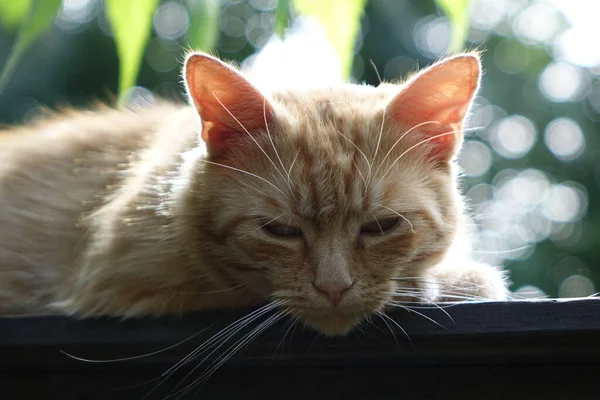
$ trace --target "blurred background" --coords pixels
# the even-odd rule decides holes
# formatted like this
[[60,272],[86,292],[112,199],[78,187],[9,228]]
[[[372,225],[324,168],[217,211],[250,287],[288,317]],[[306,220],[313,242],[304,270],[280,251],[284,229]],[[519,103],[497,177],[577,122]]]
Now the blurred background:
[[[600,284],[600,149],[598,126],[600,119],[600,26],[600,2],[591,0],[471,0],[466,48],[485,49],[483,87],[468,125],[479,128],[469,133],[459,161],[464,171],[464,190],[476,215],[477,257],[486,262],[505,265],[511,272],[512,290],[523,296],[576,297],[594,295]],[[0,123],[13,124],[28,121],[40,106],[67,104],[85,106],[93,101],[114,99],[118,84],[119,65],[111,28],[101,0],[65,0],[53,24],[25,53],[6,88],[0,95]],[[368,0],[357,37],[351,80],[377,85],[379,80],[372,62],[383,79],[393,80],[431,63],[446,52],[451,37],[449,21],[432,0]],[[190,8],[194,0],[162,0],[152,17],[152,32],[144,56],[137,84],[131,91],[133,101],[147,102],[156,97],[182,98],[179,76],[183,40],[190,25]],[[219,2],[220,16],[216,53],[222,58],[242,62],[266,44],[275,30],[277,0],[224,0]],[[15,38],[14,30],[0,27],[0,66],[5,63]]]

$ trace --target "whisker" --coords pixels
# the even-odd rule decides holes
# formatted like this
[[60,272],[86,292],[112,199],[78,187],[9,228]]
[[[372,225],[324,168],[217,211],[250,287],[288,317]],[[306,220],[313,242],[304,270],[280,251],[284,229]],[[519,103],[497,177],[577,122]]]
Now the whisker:
[[399,307],[408,311],[416,314],[428,320],[443,329],[447,330],[448,329],[436,321],[432,318],[424,314],[405,306],[400,303],[393,300],[390,300],[387,304],[394,306]]
[[[427,303],[433,306],[438,309],[442,312],[451,320],[454,325],[456,325],[456,323],[452,316],[441,306],[431,301],[427,301]],[[409,306],[409,308],[417,308],[419,307],[415,307]]]
[[277,186],[266,179],[260,176],[250,172],[237,168],[223,164],[204,159],[203,161],[206,163],[214,165],[233,170],[238,172],[243,173],[256,178],[268,184],[279,192],[283,195],[287,197],[287,195],[278,187]]
[[443,292],[443,297],[447,298],[451,298],[459,300],[470,301],[490,301],[490,299],[481,296],[471,295],[471,296],[463,294],[455,294],[452,292]]
[[253,328],[251,332],[234,343],[225,351],[225,355],[211,363],[208,370],[205,371],[195,382],[180,390],[166,397],[167,399],[177,394],[179,398],[205,382],[227,361],[242,348],[284,316],[286,315],[285,311],[280,311],[280,312],[270,317],[258,325],[257,327]]
[[411,232],[414,234],[416,233],[414,230],[413,224],[411,222],[408,218],[396,211],[386,206],[382,205],[379,206],[383,208],[384,208],[394,213],[408,223],[410,227]]
[[520,247],[511,249],[503,250],[472,250],[473,253],[484,254],[499,254],[515,252],[533,247],[533,245],[525,245]]
[[[282,345],[284,342],[287,335],[298,320],[298,316],[300,315],[300,311],[299,310],[295,310],[288,310],[293,312],[290,315],[288,311],[288,314],[290,317],[288,326],[284,333],[283,337],[282,338],[279,342],[277,347],[274,352],[273,359],[277,354],[278,350]],[[282,356],[283,354],[283,346],[282,348]]]
[[375,72],[378,79],[380,85],[382,83],[382,79],[376,66],[372,59],[369,60],[369,61]]
[[193,334],[190,336],[174,344],[159,350],[135,356],[126,357],[113,359],[105,359],[101,360],[97,359],[88,359],[72,355],[63,350],[59,349],[60,352],[73,359],[79,361],[90,363],[105,363],[120,362],[134,360],[152,356],[172,349],[196,337],[208,329],[209,329],[214,325],[210,325],[202,330]]
[[366,155],[358,146],[339,130],[337,130],[338,135],[339,134],[359,152],[364,159],[367,164],[367,166],[369,169],[367,176],[371,176],[371,165]]
[[185,293],[189,293],[201,295],[205,294],[209,294],[226,292],[238,289],[248,284],[248,282],[243,282],[235,286],[223,289],[207,291],[199,292],[183,292]]
[[249,235],[252,234],[257,231],[262,229],[263,228],[267,225],[271,223],[281,217],[289,213],[285,212],[275,217],[263,224],[258,227],[258,228],[251,231],[242,236],[240,239],[243,239]]
[[397,347],[398,348],[400,347],[396,336],[391,326],[384,317],[380,316],[384,313],[381,311],[377,311],[377,314],[382,321],[383,321],[390,331],[393,337]]
[[[396,278],[389,278],[393,281],[422,283],[427,284],[440,284],[444,287],[451,286],[457,288],[486,288],[489,286],[482,284],[478,284],[472,281],[450,278],[446,278],[440,281],[434,281],[428,280],[422,277],[400,277]],[[412,288],[405,288],[408,289],[414,289]]]
[[[261,316],[280,305],[285,303],[285,301],[274,301],[250,313],[246,316],[232,323],[215,335],[201,346],[188,355],[184,359],[180,360],[178,364],[182,364],[186,363],[191,359],[201,354],[202,350],[225,335],[231,332],[231,334],[215,349],[207,357],[214,353],[219,347],[241,329]],[[168,369],[163,375],[169,373]],[[173,369],[175,366],[170,368]]]
[[377,224],[380,230],[382,235],[384,234],[384,232],[376,216],[371,212],[371,214],[375,220],[375,221]]
[[235,179],[236,182],[251,189],[252,189],[265,197],[277,201],[277,199],[273,196],[268,194],[254,186],[240,179]]
[[[233,114],[220,100],[213,92],[213,95],[215,98],[219,103],[227,112],[240,126],[254,142],[258,147],[261,151],[267,158],[279,174],[280,174],[283,179],[284,177],[282,173],[273,161],[266,152],[260,145],[256,139],[254,137],[246,128]],[[265,115],[265,119],[266,121],[266,117]]]
[[372,168],[379,150],[384,128],[385,120],[386,110],[385,108],[382,114],[382,119],[380,131],[379,133],[375,151],[373,157],[372,156],[372,161],[369,166],[369,172],[367,177],[367,181],[370,182]]
[[402,157],[415,148],[438,138],[446,136],[455,134],[461,132],[469,132],[467,131],[482,129],[478,127],[474,127],[472,128],[468,128],[456,130],[451,131],[436,135],[430,137],[425,139],[410,147],[406,150],[398,157],[394,161],[388,168],[379,181],[378,184],[385,178],[392,168]]
[[403,134],[395,142],[388,151],[375,171],[375,176],[379,170],[393,150],[402,139],[407,135],[416,129],[417,129],[422,126],[429,124],[435,123],[436,124],[441,124],[437,121],[426,121],[412,127]]
[[[412,302],[402,301],[402,302],[394,300],[396,303],[404,305],[404,307],[411,309],[418,309],[431,310],[432,308],[436,308],[443,312],[455,325],[456,323],[452,316],[444,309],[450,307],[457,305],[457,303],[453,303],[448,305],[441,306],[435,302],[431,301],[427,299],[423,299],[419,302]],[[425,303],[429,305],[426,306],[424,305],[420,306],[407,305],[410,304],[416,304],[420,304],[420,305]],[[396,293],[385,293],[391,295],[396,295]]]
[[413,349],[415,348],[414,344],[405,329],[395,320],[383,312],[379,311],[379,315],[383,318],[384,318],[390,321],[397,327],[401,330],[401,331],[407,338]]
[[353,161],[352,160],[354,167],[355,165],[356,170],[361,178],[364,184],[365,188],[368,186],[367,181],[361,171],[357,164]]
[[[263,306],[251,312],[247,315],[230,324],[219,332],[214,335],[207,341],[200,345],[181,360],[171,367],[161,375],[165,378],[160,382],[148,393],[144,396],[142,400],[146,398],[167,380],[175,372],[180,368],[204,352],[208,348],[216,342],[218,345],[207,357],[211,355],[234,335],[250,323],[269,311],[282,304],[286,301],[274,301]],[[202,364],[203,360],[186,375],[182,381],[184,381]],[[179,386],[178,384],[174,390]]]
[[[426,301],[398,301],[399,303],[411,308],[411,309],[415,309],[430,310],[434,307],[437,308],[448,308],[460,305],[460,303],[454,302],[448,304],[440,305],[440,304],[436,302],[432,302],[430,303]],[[419,304],[416,306],[411,304]],[[431,305],[426,305],[426,304],[430,304]]]
[[292,218],[293,220],[293,215],[288,221],[287,226],[286,224],[286,228],[284,232],[284,235],[286,235],[290,225]]
[[300,149],[298,149],[294,158],[290,166],[290,167],[287,172],[287,180],[289,186],[290,184],[290,179],[291,171],[298,157]]
[[[281,158],[274,144],[269,128],[266,115],[266,98],[263,98],[263,116],[266,129],[269,140],[282,169],[282,172],[286,170]],[[288,179],[288,188],[292,193],[290,182]],[[282,173],[280,171],[280,175],[283,177]]]
[[[462,292],[444,291],[443,293],[443,297],[451,297],[460,300],[466,300],[477,301],[486,300],[485,298],[478,296],[473,295],[471,296]],[[419,298],[418,294],[428,294],[424,291],[397,291],[392,295],[400,296],[413,297],[418,298],[425,302],[431,301],[424,297]]]

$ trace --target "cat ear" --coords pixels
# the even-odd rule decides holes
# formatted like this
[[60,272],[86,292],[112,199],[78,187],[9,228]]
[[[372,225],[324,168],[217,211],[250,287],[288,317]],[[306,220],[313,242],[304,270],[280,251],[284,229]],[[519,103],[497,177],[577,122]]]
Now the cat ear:
[[211,155],[222,155],[231,145],[231,140],[240,135],[246,135],[264,129],[272,119],[273,113],[272,107],[262,94],[236,70],[232,67],[214,57],[201,53],[188,55],[185,64],[185,80],[188,94],[199,113],[202,121],[202,138],[207,145],[208,150]]
[[462,131],[464,119],[470,107],[479,86],[481,71],[479,56],[475,53],[471,53],[453,57],[437,63],[423,70],[408,81],[401,92],[394,98],[388,106],[388,111],[396,122],[410,128],[423,124],[417,131],[424,133],[433,145],[432,156],[436,159],[446,161],[452,158],[462,143],[463,135]]

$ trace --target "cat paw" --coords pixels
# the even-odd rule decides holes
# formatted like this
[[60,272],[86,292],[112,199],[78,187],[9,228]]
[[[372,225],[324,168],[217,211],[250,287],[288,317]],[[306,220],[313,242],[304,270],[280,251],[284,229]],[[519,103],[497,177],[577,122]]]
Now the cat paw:
[[466,265],[461,267],[447,267],[438,269],[434,268],[432,272],[438,284],[438,294],[435,301],[440,302],[481,301],[500,301],[507,300],[509,296],[508,283],[509,285],[507,274],[498,268],[486,264],[475,262],[470,262]]

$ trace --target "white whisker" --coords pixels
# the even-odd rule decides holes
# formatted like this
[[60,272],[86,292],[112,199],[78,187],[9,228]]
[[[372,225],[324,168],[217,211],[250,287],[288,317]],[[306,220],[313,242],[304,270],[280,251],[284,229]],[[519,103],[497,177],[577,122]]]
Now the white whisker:
[[441,124],[437,121],[425,121],[425,122],[418,124],[414,126],[408,130],[403,134],[395,142],[388,151],[382,160],[375,172],[376,175],[377,173],[381,167],[393,150],[402,139],[407,135],[416,129],[417,129],[422,126],[429,124],[435,123],[436,124]]
[[238,340],[227,349],[221,357],[210,364],[209,368],[198,377],[195,382],[166,397],[177,395],[179,398],[206,381],[211,376],[227,361],[242,348],[252,341],[255,338],[280,319],[286,315],[286,311],[280,311],[280,312],[270,317],[254,328],[246,335]]
[[[266,152],[260,145],[253,135],[249,132],[246,128],[233,114],[220,100],[213,92],[213,95],[219,103],[227,112],[240,126],[254,142],[265,156],[270,162],[283,179],[284,177],[282,173],[273,161]],[[266,121],[266,116],[265,119]]]
[[257,192],[265,197],[272,199],[276,201],[278,200],[273,196],[268,194],[254,186],[253,186],[248,183],[244,181],[239,179],[235,179],[236,182],[253,190]]
[[379,150],[384,128],[385,121],[386,109],[384,109],[382,114],[382,118],[381,127],[379,133],[375,151],[373,157],[372,156],[372,161],[369,166],[369,172],[367,177],[367,181],[370,182],[372,168]]
[[[273,357],[275,357],[277,353],[279,348],[281,347],[284,342],[287,335],[295,324],[300,320],[298,318],[301,312],[301,311],[291,309],[293,310],[288,310],[289,320],[288,326],[278,344],[277,348],[275,349]],[[283,346],[282,348],[282,355],[283,353]],[[289,311],[292,311],[290,315]]]
[[371,176],[371,165],[366,155],[358,146],[339,130],[337,130],[337,133],[341,135],[344,139],[354,147],[364,159],[367,164],[367,166],[369,169],[367,176]]
[[378,79],[380,85],[382,83],[382,79],[376,66],[372,59],[369,60],[369,61],[375,72]]
[[413,225],[409,219],[403,215],[396,211],[386,206],[382,205],[380,205],[380,207],[384,208],[394,213],[408,223],[411,231],[414,235],[415,233]]
[[298,149],[294,158],[287,172],[287,180],[289,186],[290,184],[290,179],[291,171],[298,157],[300,150],[301,149]]
[[518,251],[527,249],[533,247],[533,245],[527,245],[512,249],[502,250],[472,250],[473,253],[484,254],[497,254],[510,253]]
[[203,161],[206,163],[214,165],[233,170],[238,172],[243,173],[256,178],[268,184],[283,195],[287,196],[281,189],[266,179],[260,176],[250,172],[237,168],[230,166],[224,164],[218,163],[204,159]]
[[390,321],[396,326],[400,329],[407,338],[413,348],[414,348],[414,345],[410,337],[404,328],[396,321],[383,312],[379,311],[379,315],[384,318]]
[[285,212],[281,214],[280,214],[277,216],[266,222],[258,227],[258,228],[251,231],[242,236],[240,239],[243,239],[249,235],[254,233],[259,230],[260,230],[269,224],[283,216],[289,213]]
[[387,304],[394,306],[399,307],[408,311],[416,314],[428,320],[443,329],[448,329],[436,321],[432,318],[424,314],[407,307],[396,301],[390,300]]
[[396,336],[391,326],[383,316],[382,318],[382,314],[385,314],[381,311],[377,311],[377,314],[380,318],[385,324],[387,326],[393,337],[397,347],[399,348],[400,347]]
[[357,164],[353,161],[353,165],[354,165],[356,169],[364,184],[365,188],[368,186],[367,181],[364,176]]
[[375,220],[376,224],[377,224],[379,229],[380,229],[382,236],[384,233],[384,232],[376,216],[371,212],[371,214]]
[[[286,170],[278,151],[277,150],[275,146],[271,135],[270,132],[266,115],[266,98],[263,98],[263,116],[266,129],[269,140],[281,167],[282,171]],[[288,188],[291,193],[291,187],[289,179],[288,182]],[[283,177],[283,176],[280,171],[280,175]]]
[[64,351],[59,349],[60,352],[75,360],[90,363],[105,363],[120,362],[139,359],[162,353],[163,352],[170,350],[196,337],[213,326],[211,324],[210,326],[198,332],[191,335],[187,338],[180,341],[174,344],[159,350],[135,356],[119,358],[115,359],[106,359],[102,360],[94,359],[88,359],[75,356]]
[[[157,389],[177,370],[203,353],[214,344],[219,344],[209,355],[211,355],[234,335],[250,323],[262,315],[270,311],[276,307],[287,302],[282,300],[278,300],[267,304],[251,312],[247,315],[230,324],[226,327],[214,335],[208,340],[199,346],[178,362],[162,374],[164,378],[148,393],[142,399],[146,398]],[[185,381],[205,360],[203,360],[186,375],[181,382]],[[172,389],[175,390],[179,385]]]
[[406,150],[398,157],[394,161],[388,168],[380,179],[378,183],[382,181],[387,175],[395,164],[405,155],[412,150],[422,145],[438,138],[456,134],[460,132],[464,132],[481,129],[482,128],[476,127],[468,128],[455,130],[435,135],[425,139],[410,147]]

